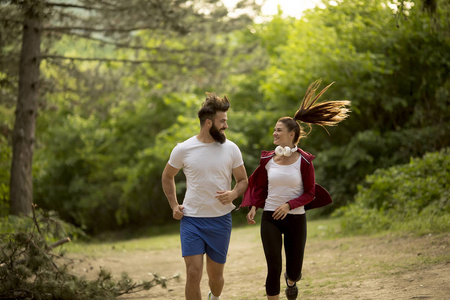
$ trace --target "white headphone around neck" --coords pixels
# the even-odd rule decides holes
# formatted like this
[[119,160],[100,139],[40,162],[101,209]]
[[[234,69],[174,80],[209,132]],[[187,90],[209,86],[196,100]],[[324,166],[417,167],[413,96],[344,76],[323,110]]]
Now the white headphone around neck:
[[275,154],[278,156],[283,156],[283,155],[288,157],[289,156],[293,153],[297,151],[297,147],[295,144],[294,148],[291,148],[287,146],[286,147],[278,146],[277,146],[275,150]]

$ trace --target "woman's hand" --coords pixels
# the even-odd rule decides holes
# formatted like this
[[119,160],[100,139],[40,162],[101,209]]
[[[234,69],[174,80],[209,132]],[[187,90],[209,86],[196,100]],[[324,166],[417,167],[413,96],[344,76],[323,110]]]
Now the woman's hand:
[[247,223],[250,225],[257,223],[256,222],[254,219],[254,218],[256,214],[256,207],[254,206],[252,206],[249,212],[246,217],[247,219]]
[[273,214],[273,218],[276,220],[283,220],[286,216],[290,210],[290,205],[287,203],[284,204],[280,206],[275,210]]

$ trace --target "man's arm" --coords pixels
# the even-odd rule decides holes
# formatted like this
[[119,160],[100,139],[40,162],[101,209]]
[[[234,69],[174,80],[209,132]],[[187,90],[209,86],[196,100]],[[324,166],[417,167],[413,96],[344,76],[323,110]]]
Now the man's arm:
[[238,167],[233,169],[232,172],[236,183],[232,191],[217,191],[218,196],[217,194],[216,198],[224,205],[231,203],[235,199],[244,194],[244,193],[247,188],[248,184],[248,180],[246,171],[244,165],[242,165]]
[[173,211],[173,219],[180,220],[183,216],[183,206],[178,203],[176,195],[176,187],[174,178],[177,173],[180,170],[173,167],[167,163],[165,168],[162,174],[162,184],[163,190]]
[[236,198],[243,195],[247,188],[248,184],[248,180],[246,171],[244,165],[242,165],[232,170],[233,171],[233,175],[236,182],[235,186],[233,190],[237,192]]

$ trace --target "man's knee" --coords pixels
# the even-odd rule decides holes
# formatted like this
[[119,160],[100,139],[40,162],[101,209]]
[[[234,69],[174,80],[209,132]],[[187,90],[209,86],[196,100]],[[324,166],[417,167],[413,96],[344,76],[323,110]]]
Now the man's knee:
[[224,278],[223,274],[213,273],[208,274],[209,276],[209,280],[212,281],[219,283],[223,283],[224,282]]
[[223,278],[224,268],[225,264],[214,262],[208,255],[207,257],[207,272],[209,277],[214,280],[223,280]]
[[200,282],[202,277],[202,273],[203,271],[201,267],[193,265],[192,265],[187,268],[186,273],[187,279],[191,281],[195,281]]

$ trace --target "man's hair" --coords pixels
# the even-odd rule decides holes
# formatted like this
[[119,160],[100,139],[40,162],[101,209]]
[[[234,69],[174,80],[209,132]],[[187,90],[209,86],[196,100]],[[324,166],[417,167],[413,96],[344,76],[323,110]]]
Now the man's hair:
[[204,126],[203,125],[207,119],[209,119],[213,120],[217,112],[217,111],[221,111],[225,112],[229,109],[230,105],[230,103],[226,95],[224,95],[224,98],[220,98],[213,93],[209,93],[207,92],[206,94],[207,96],[201,108],[198,112],[198,117],[200,121],[201,126]]

